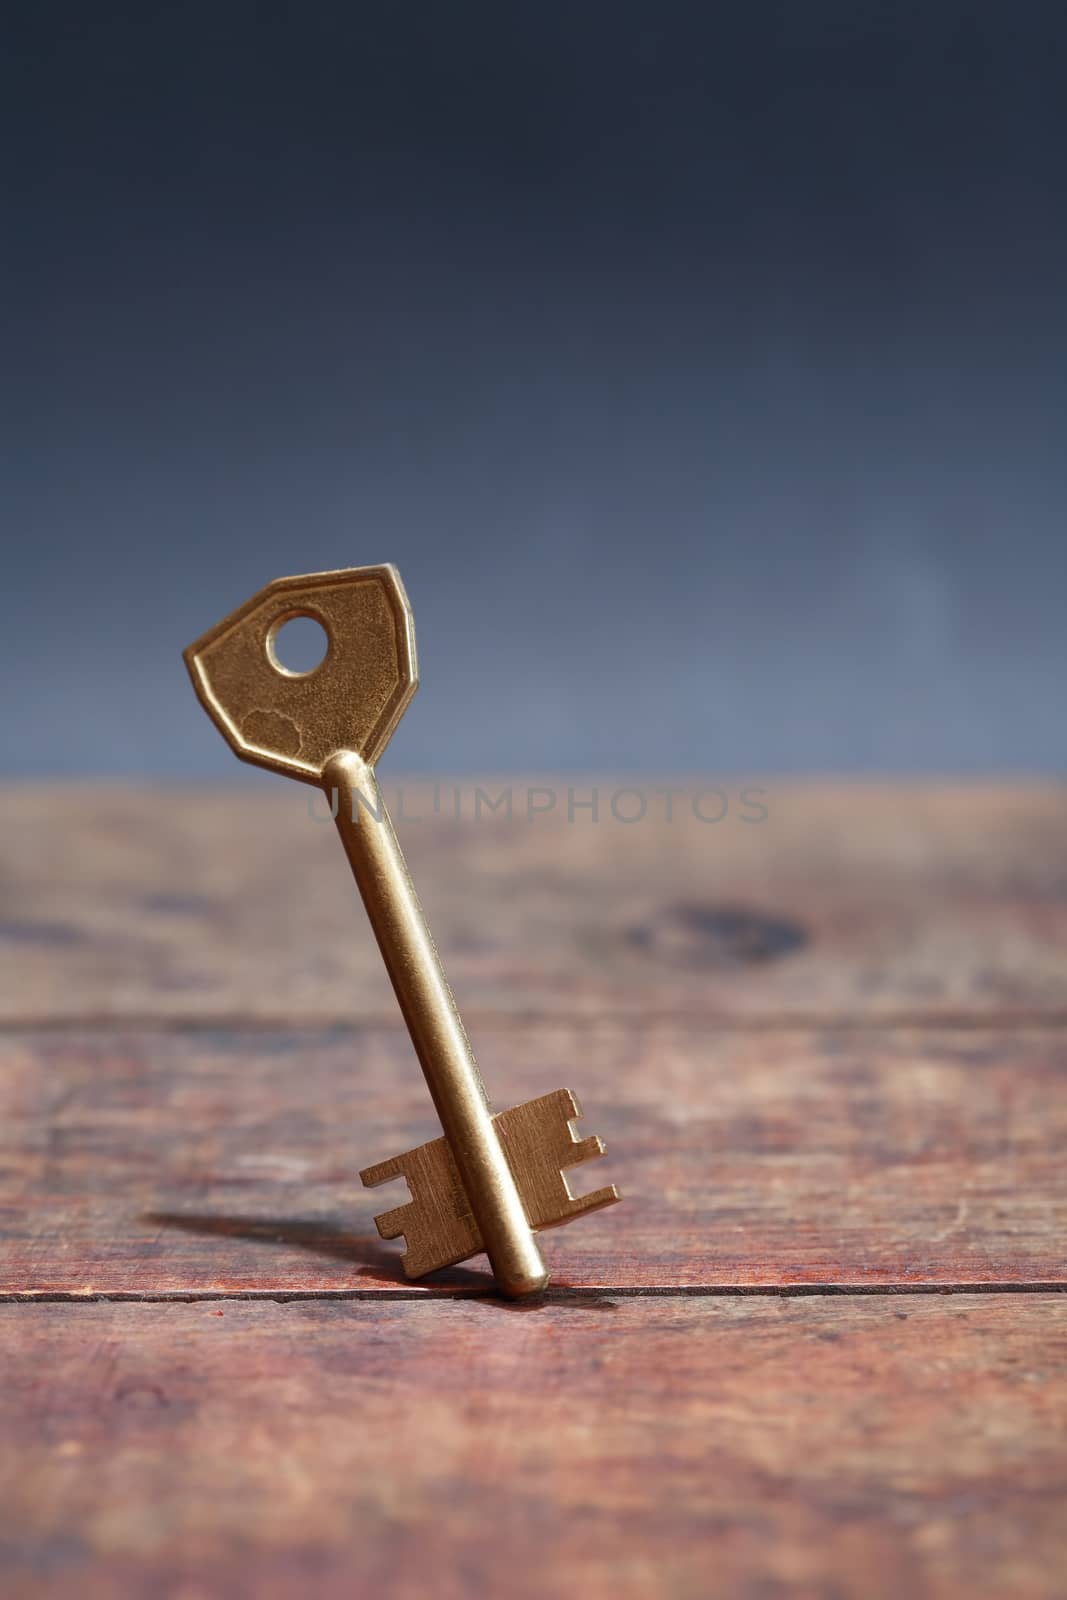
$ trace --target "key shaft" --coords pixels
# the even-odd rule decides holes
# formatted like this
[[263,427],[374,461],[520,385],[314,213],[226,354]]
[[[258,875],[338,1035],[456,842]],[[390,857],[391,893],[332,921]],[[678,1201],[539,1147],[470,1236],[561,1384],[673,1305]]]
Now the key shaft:
[[498,1284],[506,1294],[516,1297],[536,1292],[548,1283],[548,1274],[499,1135],[471,1046],[424,916],[372,767],[354,752],[334,753],[323,768],[322,784],[405,1021]]

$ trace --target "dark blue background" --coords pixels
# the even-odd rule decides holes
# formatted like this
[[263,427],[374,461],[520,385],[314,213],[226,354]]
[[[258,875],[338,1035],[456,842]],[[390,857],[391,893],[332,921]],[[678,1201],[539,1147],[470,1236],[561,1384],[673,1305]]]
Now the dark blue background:
[[4,91],[6,336],[4,457],[5,701],[0,762],[8,773],[237,774],[234,761],[195,703],[178,655],[182,645],[276,574],[393,559],[415,604],[424,682],[388,757],[403,769],[1063,770],[1066,765],[1067,25],[1061,4],[828,3],[246,4],[219,4],[25,5],[8,26]]

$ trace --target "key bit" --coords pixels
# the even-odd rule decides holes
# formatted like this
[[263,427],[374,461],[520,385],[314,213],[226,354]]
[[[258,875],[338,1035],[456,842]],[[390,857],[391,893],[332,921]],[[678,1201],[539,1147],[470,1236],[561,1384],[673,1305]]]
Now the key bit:
[[[577,1138],[569,1125],[582,1114],[575,1094],[563,1088],[494,1116],[494,1125],[516,1180],[527,1219],[535,1231],[554,1227],[615,1202],[619,1197],[613,1185],[575,1198],[566,1182],[564,1171],[605,1151],[599,1137]],[[406,1238],[405,1270],[411,1278],[469,1259],[484,1247],[447,1140],[442,1137],[362,1171],[361,1180],[368,1188],[401,1178],[407,1181],[411,1201],[375,1218],[382,1239]]]
[[[485,1250],[500,1288],[512,1297],[537,1292],[549,1279],[534,1233],[618,1200],[614,1187],[575,1199],[562,1175],[566,1168],[603,1151],[599,1139],[576,1139],[569,1125],[580,1113],[571,1091],[560,1090],[494,1117],[475,1060],[377,784],[374,769],[418,684],[411,610],[396,568],[378,565],[282,579],[268,585],[186,650],[185,661],[201,702],[239,758],[317,785],[325,791],[443,1129],[443,1137],[363,1173],[365,1185],[403,1176],[408,1180],[412,1201],[377,1219],[384,1237],[406,1236],[405,1270],[410,1278]],[[308,672],[290,672],[278,659],[275,643],[279,630],[294,617],[311,617],[321,625],[329,642],[323,662]]]

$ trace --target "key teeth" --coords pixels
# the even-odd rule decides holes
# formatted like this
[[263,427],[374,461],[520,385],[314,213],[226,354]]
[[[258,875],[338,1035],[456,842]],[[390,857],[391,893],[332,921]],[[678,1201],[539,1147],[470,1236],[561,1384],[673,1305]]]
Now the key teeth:
[[399,1164],[403,1157],[395,1157],[386,1161],[364,1169],[359,1174],[362,1185],[368,1188],[375,1188],[404,1175]]
[[365,1169],[360,1176],[365,1187],[373,1188],[403,1178],[410,1196],[409,1201],[379,1215],[375,1220],[380,1236],[387,1240],[403,1236],[407,1248],[401,1259],[407,1278],[414,1279],[477,1254],[483,1247],[445,1138],[440,1138]]
[[410,1204],[379,1215],[374,1218],[379,1236],[385,1241],[404,1240],[404,1249],[398,1258],[407,1278],[412,1281],[424,1275],[428,1268],[419,1262],[413,1254],[408,1242],[406,1229],[407,1223],[406,1215],[412,1208]]
[[[498,1114],[494,1120],[518,1186],[529,1224],[536,1231],[552,1228],[612,1204],[620,1198],[615,1186],[607,1186],[587,1195],[574,1196],[565,1175],[572,1167],[605,1154],[604,1142],[596,1135],[578,1136],[572,1124],[583,1116],[580,1101],[571,1089],[559,1089]],[[440,1138],[365,1169],[360,1175],[364,1186],[371,1188],[403,1178],[411,1199],[374,1219],[382,1239],[405,1238],[406,1250],[401,1258],[406,1276],[414,1280],[429,1272],[469,1259],[484,1249],[446,1139]]]
[[580,1120],[584,1114],[580,1100],[576,1092],[570,1089],[563,1089],[557,1092],[566,1097],[570,1103],[571,1113],[569,1120]]
[[578,1136],[573,1127],[573,1122],[581,1119],[582,1114],[577,1095],[571,1090],[560,1091],[567,1096],[572,1107],[576,1108],[574,1116],[568,1120],[568,1129],[574,1145],[561,1162],[560,1169],[564,1184],[573,1206],[566,1216],[559,1219],[559,1223],[550,1222],[542,1226],[549,1228],[616,1203],[622,1198],[616,1186],[609,1185],[585,1195],[574,1196],[565,1174],[586,1160],[599,1158],[607,1152],[604,1141],[597,1135]]
[[[407,1277],[414,1278],[420,1275],[410,1269],[406,1230],[408,1216],[414,1205],[414,1197],[408,1203],[377,1215],[374,1219],[378,1234],[383,1240],[390,1241],[400,1238],[405,1241],[405,1249],[399,1259]],[[393,1158],[361,1171],[360,1178],[364,1187],[375,1188],[392,1181],[407,1180],[400,1164],[403,1158]]]
[[[602,1140],[596,1135],[581,1136],[576,1133],[573,1124],[584,1119],[584,1111],[579,1098],[575,1091],[568,1089],[561,1089],[553,1095],[545,1096],[545,1100],[566,1100],[569,1110],[565,1115],[570,1137],[575,1147],[582,1150],[582,1155],[577,1159],[586,1159],[593,1156],[604,1154],[606,1148]],[[561,1114],[565,1109],[561,1106]]]
[[584,1161],[604,1154],[604,1143],[595,1135],[580,1137],[572,1126],[583,1115],[580,1101],[572,1089],[560,1088],[501,1114],[496,1120],[519,1187],[530,1224],[537,1231],[557,1226],[612,1203],[619,1198],[614,1188],[603,1188],[588,1196],[574,1196],[565,1173]]
[[588,1159],[593,1159],[606,1154],[606,1148],[604,1142],[597,1136],[593,1135],[579,1139],[574,1137],[574,1147],[562,1170],[567,1170],[572,1166]]
[[538,1224],[537,1231],[542,1232],[564,1225],[578,1217],[603,1209],[620,1201],[623,1198],[614,1184],[586,1195],[571,1198],[572,1204],[565,1214]]
[[402,1219],[402,1213],[406,1211],[409,1207],[401,1207],[389,1212],[383,1213],[375,1217],[375,1223],[380,1237],[385,1240],[390,1240],[400,1237],[405,1237],[404,1226]]
[[[606,1153],[606,1146],[603,1140],[597,1135],[578,1136],[573,1126],[574,1122],[582,1120],[583,1112],[579,1098],[573,1090],[565,1089],[558,1092],[560,1096],[565,1096],[570,1105],[572,1114],[567,1118],[568,1130],[572,1146],[566,1153],[566,1158],[561,1163],[561,1171],[565,1171],[586,1160],[599,1158]],[[596,1191],[599,1195],[608,1191]]]

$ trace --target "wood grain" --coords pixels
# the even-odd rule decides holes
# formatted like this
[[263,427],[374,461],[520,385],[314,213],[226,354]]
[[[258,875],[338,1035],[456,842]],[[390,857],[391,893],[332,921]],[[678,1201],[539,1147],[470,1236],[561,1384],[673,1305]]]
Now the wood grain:
[[[524,821],[529,783],[512,780],[514,820],[487,811],[474,823],[475,782],[459,784],[461,821],[445,784],[435,816],[431,790],[408,783],[398,828],[464,1015],[588,1016],[687,1014],[746,1022],[1067,1018],[1067,786],[802,784],[761,780],[766,821],[745,821],[739,783],[679,781],[668,824],[663,779],[638,780],[648,815],[634,825],[616,821],[610,806],[623,781],[600,781],[598,822],[583,810],[567,821],[568,788],[587,799],[591,783],[541,779],[554,808]],[[0,1021],[163,1019],[353,1022],[394,1015],[394,1005],[322,798],[304,786],[263,775],[245,786],[212,791],[32,785],[4,790],[0,862]],[[717,783],[728,805],[721,823],[701,823],[692,811],[718,815]],[[486,781],[480,787],[497,799],[509,781]],[[626,816],[639,806],[631,796],[615,808]],[[398,784],[385,782],[394,811]]]
[[776,1596],[815,1600],[974,1597],[1055,1600],[1066,1568],[1067,1296],[798,1301],[603,1300],[522,1310],[486,1303],[0,1307],[0,1429],[9,1446],[0,1487],[0,1536],[7,1600],[77,1594],[87,1600],[389,1596],[404,1600],[581,1595],[584,1600]]
[[[566,1085],[578,1088],[586,1113],[581,1129],[606,1138],[608,1155],[575,1171],[586,1190],[617,1181],[625,1203],[544,1237],[556,1284],[586,1289],[1067,1283],[1067,1033],[1057,1028],[725,1030],[704,1023],[481,1025],[474,1041],[500,1107]],[[0,1040],[0,1290],[10,1294],[308,1293],[488,1291],[487,1277],[468,1266],[411,1286],[400,1273],[398,1245],[379,1242],[372,1217],[403,1198],[404,1188],[362,1189],[357,1170],[429,1138],[437,1131],[428,1096],[402,1029],[375,1027],[355,1030],[32,1032]]]
[[617,1181],[626,1203],[544,1238],[556,1286],[538,1305],[503,1305],[478,1262],[412,1286],[372,1223],[401,1193],[362,1190],[356,1173],[439,1132],[329,821],[308,816],[308,790],[267,780],[213,793],[25,785],[0,800],[0,1363],[0,1565],[3,1600],[301,1600],[359,1595],[802,1600],[1060,1600],[1067,1563],[1067,1293],[1067,1096],[1067,789],[1061,786],[765,785],[766,823],[741,821],[736,784],[722,824],[701,824],[683,799],[631,826],[586,812],[567,822],[565,781],[548,816],[469,820],[475,784],[460,786],[464,823],[409,784],[399,828],[497,1106],[573,1086],[609,1155],[575,1173],[590,1188]]

